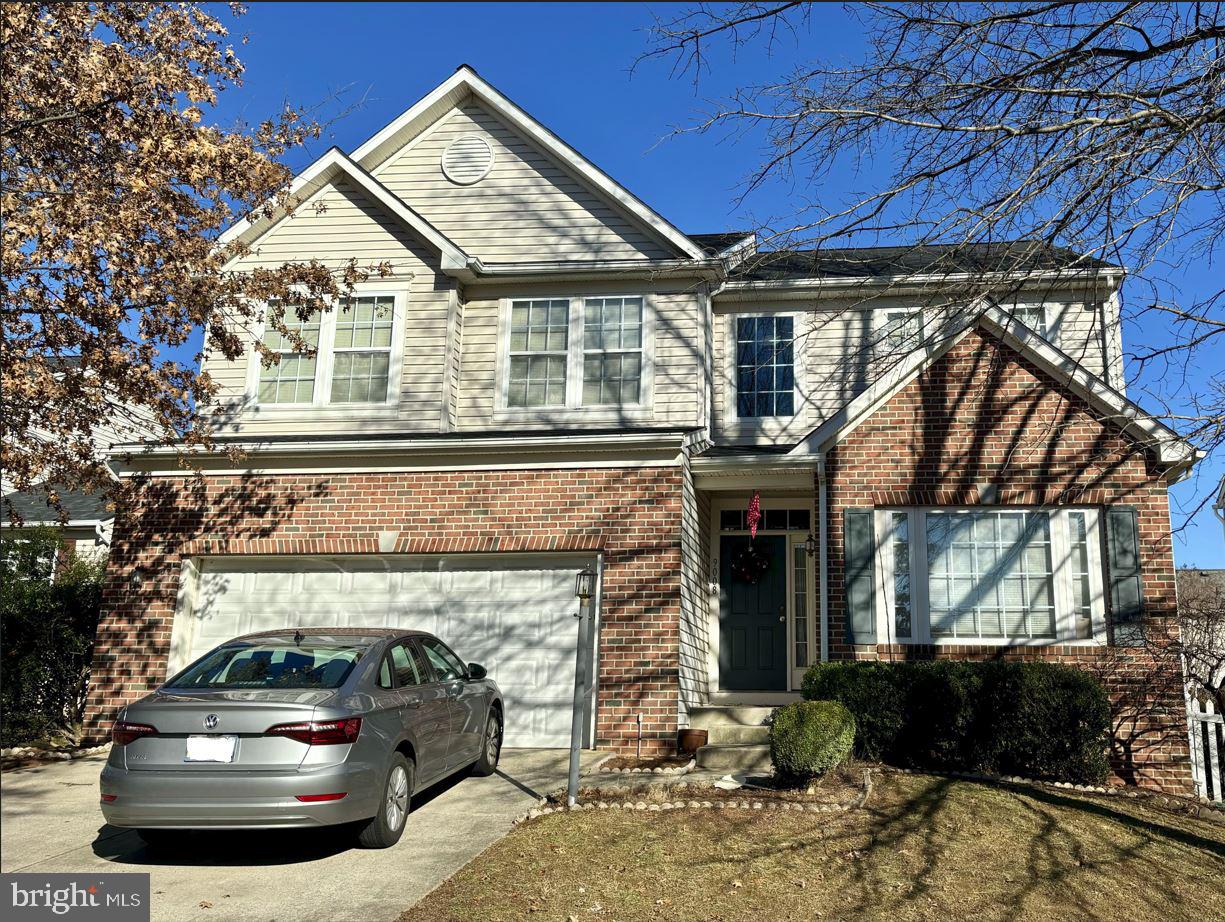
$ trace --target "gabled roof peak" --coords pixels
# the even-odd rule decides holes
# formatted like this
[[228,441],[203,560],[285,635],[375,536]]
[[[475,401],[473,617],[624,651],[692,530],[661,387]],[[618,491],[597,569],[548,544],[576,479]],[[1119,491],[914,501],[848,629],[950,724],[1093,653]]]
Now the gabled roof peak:
[[415,136],[455,106],[471,97],[487,107],[493,114],[547,153],[578,178],[683,255],[692,259],[703,259],[706,255],[701,248],[669,222],[499,91],[467,64],[461,64],[453,74],[353,151],[351,158],[366,170],[373,171]]

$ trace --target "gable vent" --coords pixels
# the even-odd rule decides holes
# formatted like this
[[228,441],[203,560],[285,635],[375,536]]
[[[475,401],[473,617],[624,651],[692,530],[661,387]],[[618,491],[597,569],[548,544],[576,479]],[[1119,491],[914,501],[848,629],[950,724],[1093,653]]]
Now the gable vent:
[[454,183],[465,185],[473,184],[484,178],[492,168],[494,160],[493,150],[485,139],[476,135],[468,135],[456,139],[444,149],[441,164],[445,176]]

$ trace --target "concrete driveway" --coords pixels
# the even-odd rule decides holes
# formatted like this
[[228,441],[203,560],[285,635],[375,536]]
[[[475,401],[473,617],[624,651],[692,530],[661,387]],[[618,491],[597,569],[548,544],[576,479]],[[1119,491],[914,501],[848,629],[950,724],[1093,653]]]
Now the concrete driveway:
[[[394,848],[379,851],[361,850],[326,830],[192,834],[190,846],[169,854],[149,854],[135,833],[104,825],[98,805],[98,776],[106,756],[20,769],[0,775],[0,870],[33,872],[126,871],[151,873],[153,920],[293,920],[349,920],[375,922],[396,917],[510,830],[513,819],[530,809],[537,797],[565,785],[568,752],[563,750],[505,750],[497,775],[446,781],[418,794],[403,837]],[[586,751],[583,762],[590,763],[599,754]]]

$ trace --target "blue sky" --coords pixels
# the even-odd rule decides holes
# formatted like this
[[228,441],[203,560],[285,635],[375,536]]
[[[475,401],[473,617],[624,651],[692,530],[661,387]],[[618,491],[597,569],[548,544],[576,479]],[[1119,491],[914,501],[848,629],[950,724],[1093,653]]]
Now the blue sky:
[[[467,64],[684,231],[703,232],[743,228],[787,212],[794,195],[805,191],[778,184],[764,189],[741,208],[735,204],[741,184],[762,154],[753,137],[726,140],[714,135],[671,137],[671,129],[691,124],[708,103],[741,85],[761,83],[787,71],[790,62],[818,57],[855,57],[863,47],[862,26],[835,3],[817,9],[811,29],[777,46],[773,58],[758,48],[731,54],[715,47],[710,71],[696,88],[689,77],[673,76],[664,60],[648,61],[631,74],[629,70],[646,45],[653,14],[668,19],[684,7],[670,4],[533,4],[253,3],[247,15],[232,23],[232,36],[247,70],[244,87],[222,94],[217,119],[257,122],[288,100],[301,106],[325,102],[325,113],[356,106],[332,125],[324,138],[289,158],[290,166],[302,167],[332,144],[350,151],[444,79],[461,63]],[[1179,564],[1225,567],[1225,545],[1220,524],[1206,508],[1174,538]],[[1172,491],[1175,522],[1225,474],[1225,465],[1218,460]],[[1212,267],[1191,265],[1176,280],[1186,293],[1206,287]],[[1125,329],[1128,339],[1162,339],[1165,329]],[[862,176],[832,176],[831,182],[864,182]],[[1200,368],[1201,377],[1220,370]]]

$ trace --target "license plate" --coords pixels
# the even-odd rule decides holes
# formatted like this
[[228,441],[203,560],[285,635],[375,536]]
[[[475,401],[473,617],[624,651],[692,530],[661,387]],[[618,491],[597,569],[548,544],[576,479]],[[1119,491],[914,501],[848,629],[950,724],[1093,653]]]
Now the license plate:
[[185,762],[205,762],[228,763],[232,762],[237,740],[236,735],[188,735],[186,742]]

